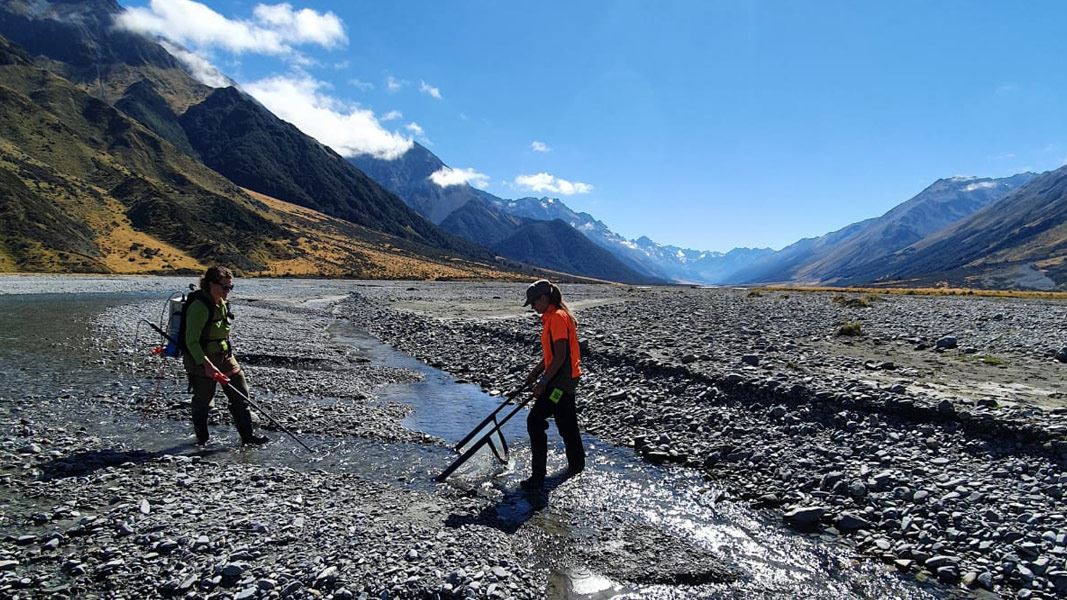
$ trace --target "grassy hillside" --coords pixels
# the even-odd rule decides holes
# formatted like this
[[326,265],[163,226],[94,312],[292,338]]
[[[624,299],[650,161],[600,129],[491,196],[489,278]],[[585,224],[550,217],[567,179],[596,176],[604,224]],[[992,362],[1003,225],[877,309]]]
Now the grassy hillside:
[[0,271],[140,273],[198,269],[215,262],[231,265],[247,274],[342,275],[365,277],[504,277],[494,268],[451,258],[443,252],[366,229],[263,196],[248,193],[117,110],[61,78],[32,64],[26,55],[0,38]]

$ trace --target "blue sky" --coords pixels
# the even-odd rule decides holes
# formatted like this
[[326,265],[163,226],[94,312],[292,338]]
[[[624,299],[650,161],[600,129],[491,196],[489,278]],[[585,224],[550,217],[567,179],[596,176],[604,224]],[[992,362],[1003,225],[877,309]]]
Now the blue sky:
[[211,82],[208,63],[243,86],[271,109],[344,154],[367,151],[388,158],[418,139],[454,169],[452,179],[469,181],[499,196],[551,195],[596,216],[621,235],[703,250],[726,250],[738,246],[780,247],[884,212],[943,176],[1004,176],[1027,170],[1045,171],[1067,163],[1067,2],[888,1],[884,2],[608,2],[394,1],[257,3],[241,1],[127,0],[129,28],[167,35],[191,51]]

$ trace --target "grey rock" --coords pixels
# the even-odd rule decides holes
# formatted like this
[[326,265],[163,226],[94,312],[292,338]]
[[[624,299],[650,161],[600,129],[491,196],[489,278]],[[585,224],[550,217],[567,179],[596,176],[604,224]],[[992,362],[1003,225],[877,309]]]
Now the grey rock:
[[947,566],[943,566],[937,569],[936,573],[939,580],[946,583],[952,583],[958,581],[960,577],[959,571],[956,566],[949,565]]
[[835,525],[839,531],[854,531],[862,529],[867,530],[873,529],[873,525],[867,520],[853,513],[847,512],[843,512],[838,518]]
[[818,523],[829,508],[822,506],[808,506],[795,508],[787,512],[783,515],[786,521],[795,526],[803,528],[812,527]]
[[992,574],[988,571],[984,571],[978,575],[976,581],[977,585],[985,589],[989,590],[993,590],[993,578]]
[[956,337],[951,335],[947,335],[938,339],[935,343],[935,347],[939,349],[953,349],[957,347],[958,341]]
[[245,566],[239,563],[227,563],[222,570],[222,576],[224,579],[233,580],[239,579],[245,571]]
[[303,584],[299,581],[292,581],[283,588],[280,593],[280,597],[284,598],[291,597],[303,588]]

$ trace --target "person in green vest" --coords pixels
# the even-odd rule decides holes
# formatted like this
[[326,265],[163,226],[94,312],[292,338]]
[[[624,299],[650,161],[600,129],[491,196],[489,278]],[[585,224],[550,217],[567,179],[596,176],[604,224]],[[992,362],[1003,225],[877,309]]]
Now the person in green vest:
[[[228,377],[232,386],[248,396],[247,382],[235,357],[229,340],[233,315],[229,310],[227,299],[234,287],[233,274],[227,267],[211,266],[200,280],[198,289],[187,298],[180,336],[184,345],[183,360],[193,394],[191,414],[197,443],[203,445],[209,440],[208,417],[216,389],[215,375],[220,372]],[[247,401],[227,385],[223,390],[229,402],[229,409],[243,444],[264,444],[270,439],[254,432],[252,418]]]

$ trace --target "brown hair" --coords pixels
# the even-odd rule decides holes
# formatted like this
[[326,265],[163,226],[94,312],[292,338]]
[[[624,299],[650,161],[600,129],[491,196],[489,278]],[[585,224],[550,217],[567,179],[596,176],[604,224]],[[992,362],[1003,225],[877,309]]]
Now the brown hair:
[[201,290],[207,291],[211,283],[221,283],[221,279],[232,278],[233,274],[231,270],[225,267],[217,266],[211,266],[206,271],[199,281],[199,286]]
[[571,319],[575,326],[577,326],[577,320],[573,313],[563,300],[561,291],[557,285],[549,282],[550,288],[548,295],[550,303],[555,305],[559,309],[564,311]]

